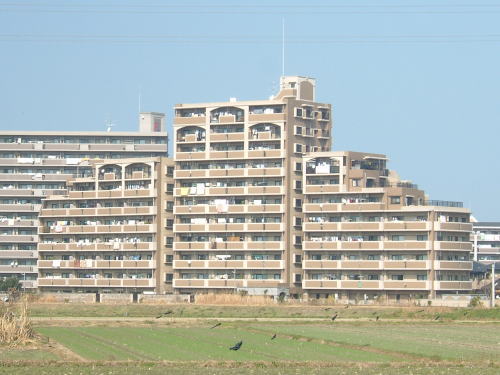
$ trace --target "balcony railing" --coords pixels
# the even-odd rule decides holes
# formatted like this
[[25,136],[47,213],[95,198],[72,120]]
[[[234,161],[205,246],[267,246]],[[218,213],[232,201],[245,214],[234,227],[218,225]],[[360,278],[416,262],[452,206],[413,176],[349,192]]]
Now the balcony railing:
[[425,205],[428,206],[448,207],[463,208],[463,202],[450,201],[434,200],[427,200],[429,201],[425,201]]

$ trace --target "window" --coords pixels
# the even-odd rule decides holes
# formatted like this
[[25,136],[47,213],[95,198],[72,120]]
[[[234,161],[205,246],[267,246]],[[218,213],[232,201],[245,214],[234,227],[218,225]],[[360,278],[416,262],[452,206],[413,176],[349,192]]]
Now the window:
[[401,255],[392,255],[391,258],[391,260],[395,261],[399,261],[403,260],[403,256]]
[[302,153],[303,146],[301,145],[303,144],[295,144],[295,150],[293,150],[297,153]]
[[380,255],[375,255],[371,254],[369,255],[368,255],[367,259],[370,260],[380,260]]
[[422,281],[428,280],[427,279],[427,275],[425,274],[418,274],[417,276],[417,280]]
[[302,135],[302,127],[300,126],[295,126],[295,135]]
[[295,221],[294,222],[294,226],[302,226],[302,218],[298,217],[294,217]]
[[165,282],[167,283],[171,283],[173,279],[173,274],[171,273],[166,273],[165,276]]
[[297,197],[294,201],[294,207],[296,208],[300,208],[298,209],[302,208],[302,199],[298,198]]
[[311,260],[315,260],[317,261],[321,260],[321,254],[312,254],[311,256]]
[[174,172],[174,167],[172,166],[168,166],[167,169],[166,174],[168,177],[172,177]]
[[423,260],[427,260],[427,255],[425,254],[419,254],[415,256],[415,259],[418,260],[422,261]]
[[294,188],[299,190],[302,189],[302,181],[300,180],[295,180],[294,183]]
[[391,196],[390,199],[390,204],[400,204],[401,202],[401,197],[399,196]]
[[165,263],[170,264],[173,262],[173,255],[170,255],[166,254],[165,257]]
[[302,237],[300,236],[294,236],[294,245],[296,245],[301,246],[302,244]]
[[352,182],[352,186],[355,187],[360,187],[361,185],[361,179],[353,179],[351,180]]
[[417,235],[417,241],[427,241],[428,238],[427,235]]
[[367,279],[370,280],[379,280],[380,278],[380,276],[376,274],[369,274],[368,276],[367,274]]
[[294,274],[294,282],[297,283],[301,283],[302,281],[302,275],[300,274]]
[[406,238],[402,235],[393,235],[391,238],[392,241],[404,241],[405,239]]
[[296,162],[295,165],[295,171],[300,172],[302,171],[302,163],[298,162]]
[[300,254],[294,254],[294,263],[301,263],[302,261],[302,255]]
[[397,281],[401,281],[404,280],[404,276],[402,275],[391,275],[391,280]]
[[303,117],[303,112],[302,108],[295,108],[295,117]]

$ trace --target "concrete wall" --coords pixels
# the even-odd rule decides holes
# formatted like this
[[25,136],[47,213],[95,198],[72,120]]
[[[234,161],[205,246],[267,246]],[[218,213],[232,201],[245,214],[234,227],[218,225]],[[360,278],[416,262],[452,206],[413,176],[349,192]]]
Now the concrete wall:
[[102,293],[104,294],[100,294],[100,301],[101,303],[114,304],[124,304],[133,303],[133,294],[125,293]]
[[140,294],[138,297],[138,302],[144,304],[163,304],[184,303],[190,303],[190,296],[181,294],[175,295],[160,295]]
[[92,293],[40,293],[38,298],[38,302],[57,303],[76,303],[83,304],[92,303],[96,303],[96,294]]

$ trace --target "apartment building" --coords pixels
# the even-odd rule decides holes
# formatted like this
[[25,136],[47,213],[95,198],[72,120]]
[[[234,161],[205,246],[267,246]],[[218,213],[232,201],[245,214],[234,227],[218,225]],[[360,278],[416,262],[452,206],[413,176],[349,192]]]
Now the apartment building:
[[416,298],[435,298],[443,294],[468,292],[471,288],[470,272],[472,268],[470,257],[471,245],[469,238],[471,231],[470,212],[458,202],[428,201],[423,192],[411,183],[399,180],[396,174],[387,169],[386,155],[339,151],[307,154],[303,161],[305,172],[303,176],[304,197],[303,242],[302,251],[295,250],[294,263],[302,262],[303,272],[294,275],[296,281],[301,281],[304,293],[311,298],[331,297],[343,300],[378,300],[401,301]]
[[162,293],[171,292],[171,284],[166,282],[169,269],[165,239],[172,236],[168,221],[172,224],[171,214],[166,210],[167,192],[171,195],[173,187],[172,176],[168,177],[169,170],[173,173],[172,164],[165,158],[134,158],[111,161],[92,162],[91,175],[68,180],[68,195],[53,195],[45,199],[39,216],[38,271],[38,287],[40,291],[65,292],[94,292]]
[[500,222],[473,222],[473,231],[472,235],[473,247],[473,259],[480,262],[490,264],[494,262],[500,261]]
[[244,291],[253,294],[279,295],[283,288],[293,291],[301,288],[301,281],[295,282],[293,275],[301,272],[301,265],[292,261],[292,255],[300,248],[301,224],[296,218],[302,216],[302,155],[306,152],[330,151],[332,139],[331,105],[315,102],[315,79],[302,77],[281,77],[281,91],[269,100],[243,101],[232,99],[226,102],[175,105],[174,131],[175,186],[174,201],[173,289],[180,293]]
[[75,177],[89,177],[93,169],[91,161],[95,159],[103,160],[125,158],[167,156],[167,135],[165,129],[165,116],[160,113],[141,113],[139,119],[139,132],[123,132],[107,131],[98,132],[76,131],[0,131],[0,277],[16,276],[21,281],[24,288],[36,288],[37,269],[38,215],[43,199],[50,195],[67,194],[67,181]]

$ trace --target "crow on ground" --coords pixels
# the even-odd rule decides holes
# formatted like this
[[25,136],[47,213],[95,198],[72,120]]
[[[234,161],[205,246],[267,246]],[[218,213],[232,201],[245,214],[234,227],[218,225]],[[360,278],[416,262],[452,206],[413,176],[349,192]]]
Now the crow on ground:
[[333,321],[335,321],[338,316],[338,314],[336,314],[330,319]]
[[376,319],[377,322],[380,318],[377,314]]
[[165,312],[164,311],[163,315],[168,315],[173,313],[173,311],[171,310],[169,310]]
[[332,308],[328,307],[324,309],[325,311],[332,310],[330,309]]
[[271,340],[274,340],[277,336],[276,332],[271,338]]
[[423,308],[422,310],[418,310],[417,313],[424,312],[425,311]]
[[439,320],[440,319],[440,315],[439,314],[433,319],[435,320]]
[[236,351],[240,349],[243,343],[243,341],[240,341],[238,342],[233,346],[228,349],[232,350]]
[[212,329],[213,329],[222,325],[222,323],[218,322],[220,323],[218,323],[213,326],[209,328]]

